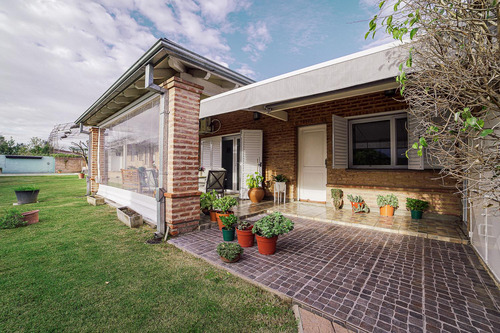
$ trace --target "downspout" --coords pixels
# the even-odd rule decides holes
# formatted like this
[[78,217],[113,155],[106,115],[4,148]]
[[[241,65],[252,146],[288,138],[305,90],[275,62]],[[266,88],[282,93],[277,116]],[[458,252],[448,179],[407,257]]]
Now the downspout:
[[168,165],[168,155],[164,157],[164,142],[165,136],[168,140],[168,125],[165,130],[165,116],[167,116],[167,122],[168,120],[168,110],[165,110],[165,104],[168,109],[168,99],[166,104],[165,99],[169,97],[164,95],[166,90],[154,83],[153,78],[153,74],[154,68],[152,64],[147,64],[145,67],[145,88],[160,95],[160,102],[159,106],[160,110],[159,121],[160,121],[159,132],[159,163],[158,186],[156,190],[157,212],[157,230],[154,235],[154,239],[160,241],[168,236],[168,230],[166,230],[165,215],[165,198],[164,193],[168,190],[162,187],[167,170],[165,170],[164,165]]

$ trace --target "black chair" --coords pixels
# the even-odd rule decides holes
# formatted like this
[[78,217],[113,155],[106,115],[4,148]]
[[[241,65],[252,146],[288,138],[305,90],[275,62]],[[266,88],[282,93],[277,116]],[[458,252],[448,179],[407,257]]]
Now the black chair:
[[209,170],[208,173],[206,183],[206,192],[210,192],[214,189],[219,195],[219,196],[223,197],[225,193],[225,188],[224,186],[226,174],[226,170],[222,169],[223,170]]

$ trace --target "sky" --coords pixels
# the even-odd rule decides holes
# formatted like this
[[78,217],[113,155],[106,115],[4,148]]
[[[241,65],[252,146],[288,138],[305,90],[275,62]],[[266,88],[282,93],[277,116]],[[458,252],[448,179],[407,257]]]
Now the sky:
[[375,0],[186,0],[1,0],[0,8],[0,135],[21,142],[28,142],[33,135],[46,140],[54,125],[74,121],[148,49],[160,38],[167,38],[193,51],[258,81],[356,52],[380,44],[381,40],[364,39],[369,20],[379,11]]

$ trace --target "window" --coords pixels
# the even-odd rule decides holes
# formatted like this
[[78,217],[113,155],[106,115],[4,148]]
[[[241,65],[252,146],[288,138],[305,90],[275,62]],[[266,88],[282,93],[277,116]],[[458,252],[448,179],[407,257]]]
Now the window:
[[408,163],[405,153],[408,148],[407,117],[405,113],[396,115],[350,120],[349,125],[349,166],[353,168],[403,168],[407,167]]

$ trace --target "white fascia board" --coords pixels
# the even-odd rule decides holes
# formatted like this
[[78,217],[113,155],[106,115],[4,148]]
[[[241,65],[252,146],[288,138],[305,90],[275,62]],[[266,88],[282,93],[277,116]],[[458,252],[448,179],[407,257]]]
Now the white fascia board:
[[200,118],[241,110],[250,109],[279,102],[343,89],[395,77],[398,73],[399,62],[404,51],[399,41],[373,48],[278,76],[236,89],[202,100],[200,107]]

